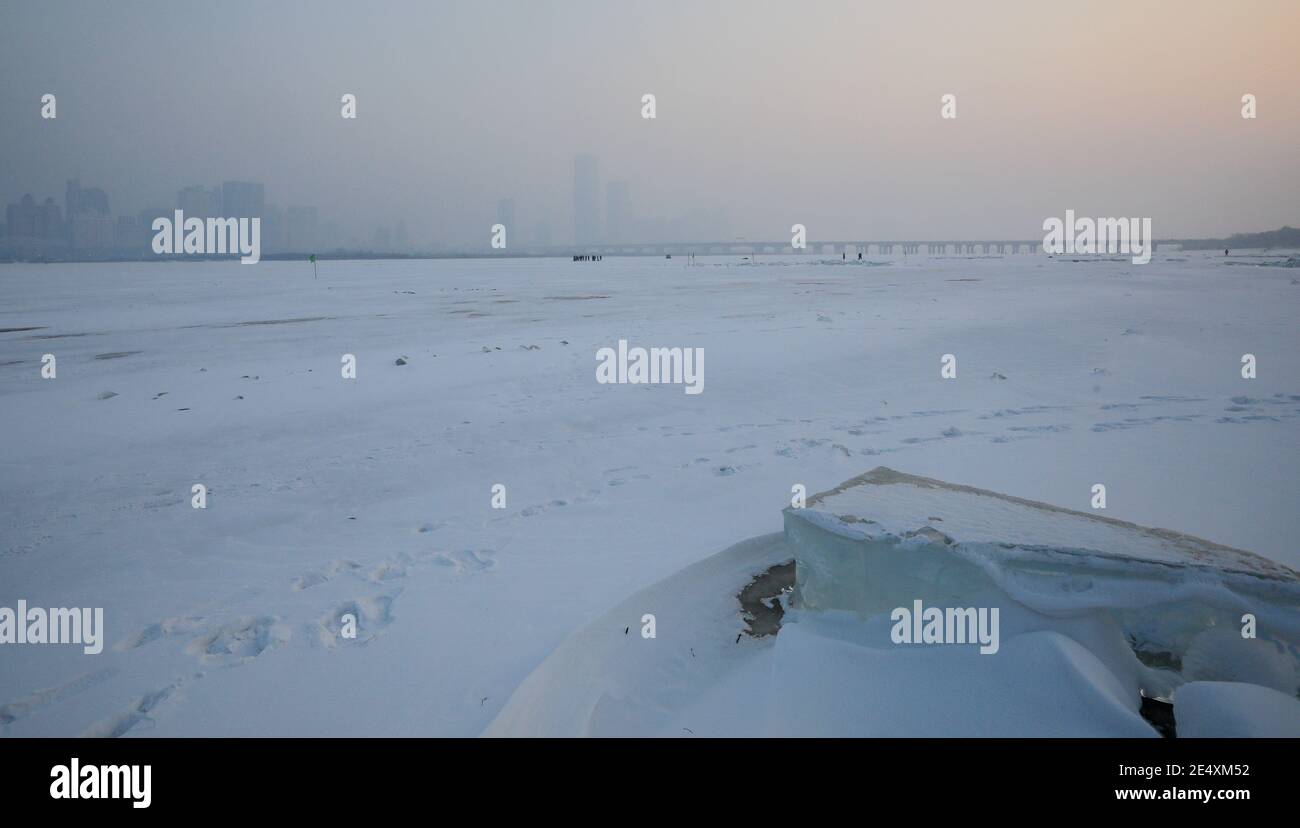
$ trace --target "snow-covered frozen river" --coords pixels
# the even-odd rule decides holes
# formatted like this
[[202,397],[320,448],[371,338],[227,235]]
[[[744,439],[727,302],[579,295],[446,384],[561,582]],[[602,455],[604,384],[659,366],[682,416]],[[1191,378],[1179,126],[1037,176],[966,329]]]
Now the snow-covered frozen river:
[[[1097,482],[1107,486],[1106,516],[1185,532],[1300,567],[1300,348],[1300,269],[1253,265],[1279,259],[1161,251],[1147,265],[1028,256],[882,258],[874,265],[807,258],[662,259],[320,262],[318,280],[302,262],[0,265],[0,606],[104,607],[105,651],[88,656],[77,646],[7,646],[0,651],[0,731],[7,735],[477,735],[517,685],[566,635],[643,587],[742,539],[778,531],[795,483],[817,493],[877,465],[1087,511]],[[598,384],[596,351],[624,339],[632,346],[704,348],[704,393],[687,395],[681,385]],[[350,611],[362,620],[355,642],[337,636],[337,617]],[[207,509],[192,509],[193,485],[207,487]],[[943,355],[956,357],[957,378],[940,378]],[[1255,355],[1257,378],[1242,379],[1242,355]],[[356,379],[341,377],[343,355],[356,355]],[[56,357],[57,377],[42,378],[43,355]],[[506,508],[492,509],[493,485],[505,486]]]

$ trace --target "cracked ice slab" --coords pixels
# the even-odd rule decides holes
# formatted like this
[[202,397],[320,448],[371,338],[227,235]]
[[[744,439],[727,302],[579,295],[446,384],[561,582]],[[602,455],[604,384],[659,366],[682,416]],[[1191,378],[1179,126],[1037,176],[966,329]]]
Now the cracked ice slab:
[[[794,604],[802,610],[851,610],[867,616],[920,600],[936,605],[967,606],[974,600],[1011,600],[1050,617],[1101,611],[1117,620],[1136,649],[1169,658],[1176,669],[1196,638],[1212,628],[1240,627],[1245,612],[1257,616],[1260,638],[1272,641],[1293,664],[1300,635],[1300,573],[1259,555],[1170,530],[1148,527],[879,467],[809,499],[805,509],[784,509],[785,535],[797,558]],[[1238,655],[1221,647],[1211,662],[1221,665]]]

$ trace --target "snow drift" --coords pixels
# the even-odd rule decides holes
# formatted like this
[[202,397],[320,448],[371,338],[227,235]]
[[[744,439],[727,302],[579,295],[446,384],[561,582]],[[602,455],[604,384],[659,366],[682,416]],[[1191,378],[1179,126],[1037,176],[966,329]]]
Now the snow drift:
[[[1300,574],[1261,556],[1172,531],[1154,529],[880,467],[784,511],[785,533],[745,541],[638,593],[564,642],[517,690],[485,735],[1156,736],[1142,699],[1173,700],[1177,716],[1179,687],[1187,685],[1189,735],[1285,735],[1300,728],[1300,702],[1296,702]],[[891,611],[919,602],[930,607],[992,607],[1000,611],[1000,646],[990,655],[965,645],[898,644],[891,637]],[[749,637],[737,595],[755,576],[792,557],[796,562],[793,592],[776,600],[787,609],[777,637]],[[638,634],[644,612],[657,615],[657,636],[647,641]],[[1245,704],[1263,693],[1268,705]]]

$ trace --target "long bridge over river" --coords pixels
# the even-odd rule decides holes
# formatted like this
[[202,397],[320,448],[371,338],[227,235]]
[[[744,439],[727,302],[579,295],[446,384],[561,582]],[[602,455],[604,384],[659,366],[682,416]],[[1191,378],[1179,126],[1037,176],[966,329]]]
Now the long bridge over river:
[[[859,256],[910,255],[994,255],[1037,254],[1043,252],[1042,239],[1020,240],[845,240],[808,241],[804,248],[794,249],[789,241],[756,241],[736,239],[727,241],[668,242],[648,243],[610,243],[511,247],[507,249],[477,252],[470,254],[505,257],[518,256],[678,256],[692,254],[699,256],[720,256],[799,255],[839,257],[855,259]],[[1124,253],[1110,253],[1104,249],[1092,254],[1079,253],[1061,254],[1080,257],[1129,255]],[[1167,240],[1163,243],[1177,249],[1181,243],[1176,240]],[[1152,241],[1152,250],[1158,249],[1161,243]]]
[[[591,244],[555,249],[557,256],[571,253],[610,256],[673,255],[719,255],[800,254],[830,256],[841,255],[847,258],[856,258],[858,253],[865,255],[948,255],[1033,254],[1042,252],[1042,239],[1026,240],[900,240],[808,241],[804,249],[794,249],[788,241],[753,241],[745,240],[640,244]],[[1094,254],[1101,256],[1128,255],[1108,252],[1103,249]],[[1159,247],[1159,242],[1151,241],[1152,252]],[[1085,256],[1093,254],[1075,253],[1062,255]]]

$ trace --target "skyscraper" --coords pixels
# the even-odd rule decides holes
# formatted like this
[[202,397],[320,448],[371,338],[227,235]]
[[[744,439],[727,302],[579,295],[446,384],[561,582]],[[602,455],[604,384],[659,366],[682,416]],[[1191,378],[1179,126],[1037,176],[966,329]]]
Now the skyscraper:
[[203,219],[210,218],[222,217],[222,194],[215,188],[210,189],[201,185],[195,185],[179,190],[177,196],[177,207],[183,211],[186,218],[194,217]]
[[8,205],[6,212],[6,236],[12,239],[54,239],[62,233],[62,224],[59,208],[52,198],[47,198],[44,203],[38,204],[30,194],[25,194],[18,203]]
[[65,204],[67,234],[72,247],[80,249],[97,249],[112,246],[115,230],[110,216],[108,198],[104,190],[96,188],[81,189],[79,179],[67,180]]
[[597,243],[601,236],[599,199],[598,192],[598,168],[597,159],[592,155],[585,154],[574,157],[574,242],[580,245]]

